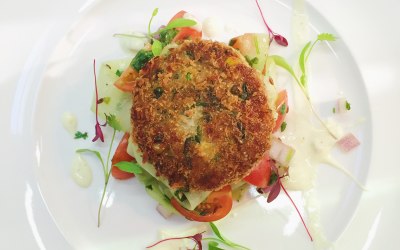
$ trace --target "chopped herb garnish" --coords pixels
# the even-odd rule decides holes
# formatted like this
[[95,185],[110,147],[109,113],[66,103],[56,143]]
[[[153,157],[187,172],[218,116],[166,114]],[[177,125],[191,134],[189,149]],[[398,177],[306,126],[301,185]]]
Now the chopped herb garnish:
[[168,29],[170,30],[165,30],[161,32],[160,31],[159,37],[159,41],[165,46],[170,43],[171,43],[174,38],[178,33],[178,30],[174,29]]
[[122,75],[123,71],[120,71],[119,69],[114,73],[119,77]]
[[281,115],[282,113],[282,115],[286,113],[286,106],[287,108],[286,103],[283,103],[280,108],[279,111]]
[[187,81],[192,80],[192,74],[189,72],[187,72],[186,75],[186,80],[189,80]]
[[269,186],[274,185],[278,178],[278,174],[275,172],[273,172],[270,177],[270,179],[268,185]]
[[[179,73],[175,73],[172,75],[173,79],[179,79]],[[175,89],[175,91],[176,91],[176,90]]]
[[240,121],[237,122],[237,127],[241,133],[242,134],[241,139],[245,139],[246,135],[245,128],[242,122]]
[[195,58],[193,52],[194,51],[189,50],[187,52],[186,50],[186,55],[192,60],[196,59]]
[[143,49],[139,51],[132,60],[130,64],[136,71],[140,71],[147,63],[149,61],[154,57],[154,55],[152,51],[147,51]]
[[246,56],[245,57],[246,61],[248,62],[251,67],[253,67],[253,65],[257,64],[259,61],[258,57],[255,57],[251,59],[250,57]]
[[183,194],[184,190],[183,189],[179,189],[174,192],[175,197],[176,197],[182,202],[186,201],[187,199],[184,193]]
[[88,136],[88,133],[86,132],[83,133],[79,131],[78,130],[75,134],[74,140],[75,139],[82,139],[86,140]]
[[349,110],[351,109],[351,107],[350,103],[346,101],[346,109]]
[[98,104],[103,104],[101,103],[109,104],[109,103],[111,99],[110,97],[102,97],[104,98],[100,98],[97,103]]
[[147,185],[146,187],[145,185],[146,189],[153,190],[153,186],[151,185]]
[[162,95],[164,92],[163,88],[159,87],[156,87],[153,91],[153,93],[156,99],[159,99]]
[[250,96],[250,94],[248,90],[247,85],[248,84],[244,83],[242,85],[242,92],[239,97],[244,100],[248,100]]
[[281,125],[280,130],[281,128],[281,132],[282,132],[286,129],[287,123],[284,121]]
[[202,138],[202,131],[200,126],[197,126],[196,130],[196,134],[194,138],[194,140],[198,143],[200,143]]
[[334,108],[336,107],[332,108],[332,112],[335,113],[336,113],[336,108]]

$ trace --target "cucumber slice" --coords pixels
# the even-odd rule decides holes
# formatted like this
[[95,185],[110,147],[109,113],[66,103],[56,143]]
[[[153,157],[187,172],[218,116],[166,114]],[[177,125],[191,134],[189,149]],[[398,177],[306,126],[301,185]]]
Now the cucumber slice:
[[[113,83],[117,80],[119,76],[115,73],[118,71],[123,72],[129,65],[131,59],[122,59],[120,60],[115,60],[106,62],[101,65],[97,78],[98,95],[99,99],[103,98],[103,102],[98,105],[98,112],[99,118],[105,121],[105,114],[109,115],[113,114],[116,116],[122,127],[122,131],[127,132],[131,132],[131,124],[130,117],[132,102],[131,94],[123,92],[116,88]],[[96,103],[95,94],[94,95],[91,108],[91,112],[95,112],[96,107],[95,104]]]
[[155,200],[170,212],[175,214],[179,214],[178,213],[173,207],[170,202],[170,199],[171,195],[166,194],[161,190],[166,190],[167,188],[160,182],[147,172],[144,169],[142,174],[140,174],[136,175],[139,181],[143,183],[146,189],[147,194]]

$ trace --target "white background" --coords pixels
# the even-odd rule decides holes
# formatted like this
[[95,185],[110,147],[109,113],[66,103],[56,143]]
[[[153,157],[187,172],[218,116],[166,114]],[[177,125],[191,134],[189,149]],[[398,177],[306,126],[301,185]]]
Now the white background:
[[[354,0],[350,1],[340,0],[311,0],[310,3],[333,25],[349,48],[358,64],[367,87],[373,120],[373,142],[370,172],[367,183],[368,191],[364,193],[356,215],[336,245],[338,249],[398,249],[398,229],[400,225],[400,165],[398,160],[400,145],[400,113],[397,109],[400,99],[400,34],[398,26],[400,22],[400,2],[393,0],[378,1],[374,0]],[[11,109],[17,100],[15,95],[17,83],[22,73],[31,70],[25,66],[35,49],[45,38],[51,44],[55,44],[59,35],[63,34],[87,2],[78,0],[62,1],[39,0],[31,1],[16,0],[18,1],[1,1],[0,7],[0,142],[1,169],[4,174],[0,174],[0,240],[2,249],[66,249],[70,248],[58,231],[48,214],[36,186],[31,184],[33,180],[26,180],[23,173],[32,171],[24,167],[24,154],[31,153],[21,150],[24,140],[19,131],[11,126],[16,111]],[[59,27],[56,32],[53,27]]]

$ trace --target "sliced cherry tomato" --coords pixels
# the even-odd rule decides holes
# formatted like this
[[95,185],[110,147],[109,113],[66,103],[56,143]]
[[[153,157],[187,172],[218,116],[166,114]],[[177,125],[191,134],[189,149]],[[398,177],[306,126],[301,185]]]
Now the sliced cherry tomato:
[[[202,36],[202,32],[190,27],[184,27],[182,28],[175,28],[179,31],[177,34],[174,38],[173,41],[177,41],[181,40],[190,39],[201,38]],[[184,18],[184,15],[188,12],[181,10],[183,11],[178,12],[170,21],[170,22],[178,18]]]
[[113,165],[117,164],[118,162],[125,161],[135,161],[135,158],[130,155],[127,153],[127,149],[129,138],[129,133],[126,133],[121,140],[116,150],[112,159],[112,168],[111,172],[113,177],[117,179],[122,179],[120,180],[128,179],[134,177],[134,173],[129,173],[121,170],[117,167]]
[[137,78],[138,74],[138,73],[135,69],[130,66],[121,74],[121,75],[117,81],[114,84],[117,88],[124,92],[132,92],[134,88],[133,85],[134,80]]
[[245,181],[257,187],[263,188],[267,188],[270,179],[271,173],[271,169],[270,160],[267,154],[252,171],[249,175],[244,178]]
[[287,91],[285,90],[279,91],[277,99],[275,103],[276,107],[276,110],[278,114],[278,118],[277,118],[275,126],[273,130],[273,132],[276,132],[281,126],[289,109],[288,104],[288,100]]
[[212,192],[205,201],[200,204],[195,210],[191,211],[181,206],[179,202],[174,198],[171,199],[171,203],[174,208],[181,214],[190,220],[201,222],[210,222],[218,220],[226,216],[230,211],[232,207],[232,196],[231,187],[228,185],[220,190]]

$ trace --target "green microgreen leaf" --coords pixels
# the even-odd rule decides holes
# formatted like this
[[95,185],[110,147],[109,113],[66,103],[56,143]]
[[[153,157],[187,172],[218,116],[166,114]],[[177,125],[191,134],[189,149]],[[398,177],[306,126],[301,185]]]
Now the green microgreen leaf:
[[158,34],[167,30],[175,29],[176,28],[189,27],[194,26],[198,23],[192,19],[178,18],[171,21],[171,22],[167,24],[167,26],[151,34],[151,36],[155,36],[153,35]]
[[75,134],[74,139],[82,139],[86,140],[88,137],[88,133],[86,132],[83,133],[79,131],[78,130]]
[[100,152],[96,151],[97,150],[85,149],[79,149],[75,151],[77,152],[75,153],[87,153],[85,152],[93,153],[100,161],[104,170],[105,170],[105,165],[101,155]]
[[150,28],[153,18],[158,14],[158,8],[155,8],[152,13],[152,15],[149,21],[148,26],[148,35],[150,36],[151,33]]
[[300,54],[299,59],[299,65],[301,70],[304,75],[305,73],[305,65],[306,61],[305,59],[305,55],[311,45],[311,41],[307,43],[303,48]]
[[122,126],[121,125],[114,114],[110,114],[110,115],[105,114],[107,123],[108,125],[118,131],[121,131],[122,130]]
[[179,18],[173,20],[163,29],[171,29],[175,28],[188,27],[194,26],[198,23],[197,22],[191,19]]
[[219,243],[215,241],[210,241],[208,244],[208,249],[211,250],[225,250],[222,248],[218,247]]
[[[219,241],[217,240],[219,239],[222,243],[226,245],[234,248],[245,249],[250,250],[250,249],[241,245],[235,243],[229,240],[222,235],[216,225],[212,222],[209,223],[209,224],[212,230],[217,237],[219,238],[217,239],[213,239]],[[212,240],[212,238],[204,238],[204,240],[207,239]]]
[[289,72],[292,76],[301,87],[301,84],[299,80],[294,72],[293,68],[290,65],[284,58],[278,55],[273,55],[269,57],[273,60],[274,60],[275,64],[280,67],[284,69]]
[[322,33],[318,35],[317,39],[320,41],[336,41],[337,38],[332,34],[328,33]]
[[158,40],[157,39],[153,39],[153,43],[151,49],[154,56],[159,56],[161,54],[163,47],[162,43]]
[[351,109],[351,107],[350,103],[346,101],[346,109],[349,110]]
[[187,78],[185,79],[189,81],[192,80],[192,74],[189,72],[187,72],[185,77]]
[[333,113],[336,113],[336,109],[335,106],[332,110]]
[[286,121],[285,123],[284,121],[281,125],[280,130],[281,128],[281,132],[282,132],[286,129],[287,125]]
[[141,174],[143,172],[141,166],[137,163],[125,161],[121,161],[121,162],[115,164],[114,166],[118,167],[121,170],[125,172],[136,174]]

